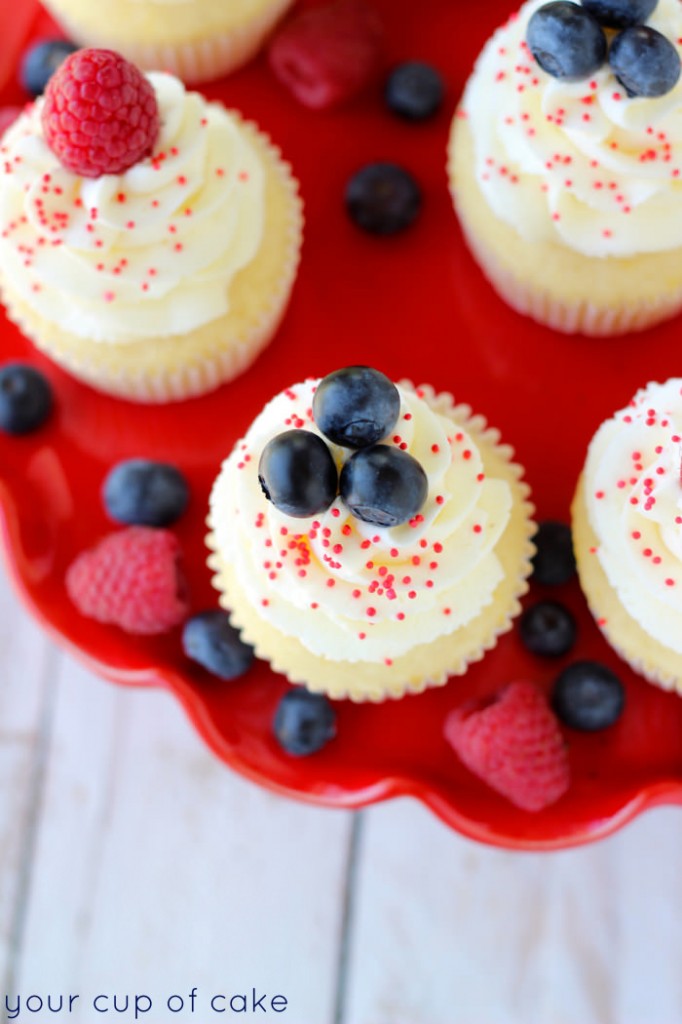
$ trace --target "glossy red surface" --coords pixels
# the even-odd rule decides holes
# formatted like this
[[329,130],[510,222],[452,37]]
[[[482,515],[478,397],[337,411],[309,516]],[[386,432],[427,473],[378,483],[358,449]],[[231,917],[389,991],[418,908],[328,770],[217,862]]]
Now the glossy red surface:
[[[53,368],[7,321],[0,322],[0,356],[27,358],[47,372],[56,392],[56,412],[50,423],[30,438],[0,437],[0,497],[3,543],[8,568],[26,605],[56,637],[100,674],[123,684],[165,686],[175,694],[208,744],[229,766],[261,784],[292,797],[347,808],[406,793],[420,799],[453,828],[481,841],[512,848],[549,849],[586,842],[605,835],[656,802],[682,802],[682,701],[636,678],[604,644],[575,583],[551,594],[571,606],[580,623],[579,643],[571,658],[596,657],[620,672],[627,689],[627,708],[618,725],[598,735],[567,733],[573,777],[572,789],[556,805],[536,815],[518,810],[467,773],[442,737],[443,720],[454,704],[524,676],[546,687],[564,663],[542,660],[525,653],[514,630],[462,679],[454,679],[444,688],[378,706],[338,705],[338,736],[323,752],[304,760],[282,754],[271,734],[271,716],[286,683],[261,663],[243,680],[229,685],[214,680],[183,658],[178,631],[159,639],[137,639],[81,618],[64,594],[64,571],[74,556],[109,528],[98,494],[106,471],[118,459],[140,455],[178,463],[192,483],[192,505],[177,529],[185,550],[194,610],[216,605],[202,543],[208,491],[222,459],[268,398],[287,384],[358,361],[376,365],[393,378],[408,377],[454,393],[498,426],[526,469],[540,518],[567,519],[572,492],[592,431],[647,381],[679,374],[678,321],[638,336],[602,341],[560,336],[517,316],[494,295],[465,249],[447,191],[444,164],[449,121],[475,55],[492,29],[509,14],[509,0],[492,0],[463,12],[453,0],[374,0],[388,28],[387,65],[416,56],[433,62],[448,80],[447,100],[441,114],[428,124],[408,125],[386,113],[378,87],[342,111],[321,114],[303,109],[274,81],[263,59],[206,93],[240,109],[268,130],[294,165],[306,201],[307,231],[300,275],[285,323],[269,349],[245,375],[208,397],[162,408],[144,408],[98,395]],[[347,221],[342,200],[345,180],[359,166],[378,159],[398,161],[412,171],[424,187],[424,209],[419,221],[399,238],[366,237]],[[35,38],[49,34],[50,22],[27,0],[18,5],[2,0],[3,26],[0,83],[4,103],[23,102],[13,71],[26,32]],[[544,595],[534,586],[528,601]]]

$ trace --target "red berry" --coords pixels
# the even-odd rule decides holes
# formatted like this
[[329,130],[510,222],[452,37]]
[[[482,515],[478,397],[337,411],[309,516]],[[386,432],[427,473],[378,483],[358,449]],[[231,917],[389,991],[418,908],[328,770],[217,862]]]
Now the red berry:
[[179,566],[180,544],[174,534],[166,530],[140,526],[134,526],[108,534],[93,548],[82,553],[70,566],[66,575],[66,588],[71,599],[82,614],[99,622],[115,624],[131,634],[157,634],[167,631],[182,622],[188,613],[185,581]]
[[103,174],[121,173],[151,153],[159,131],[159,114],[155,93],[149,81],[136,67],[114,52],[100,49],[77,50],[61,64],[46,87],[42,112],[42,123],[46,141],[64,167],[83,177],[97,177]]
[[445,725],[445,736],[466,766],[490,786],[519,807],[528,811],[538,811],[559,799],[568,788],[570,779],[566,750],[556,717],[551,710],[543,693],[530,682],[513,682],[493,697],[492,702],[470,702],[450,712]]
[[270,65],[276,76],[303,105],[316,109],[330,108],[353,97],[370,81],[378,66],[382,47],[383,31],[377,13],[363,0],[338,0],[331,5],[306,11],[286,24],[275,37],[269,51]]

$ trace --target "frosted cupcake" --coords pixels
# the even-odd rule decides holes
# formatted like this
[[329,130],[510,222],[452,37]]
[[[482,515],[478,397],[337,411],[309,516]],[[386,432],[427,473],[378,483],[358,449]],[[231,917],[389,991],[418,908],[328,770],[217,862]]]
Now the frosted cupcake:
[[278,20],[294,0],[96,0],[45,0],[45,4],[71,37],[83,46],[110,48],[118,51],[142,68],[149,70],[162,69],[192,83],[206,82],[231,72],[253,57]]
[[[0,284],[8,312],[33,342],[73,375],[102,391],[143,402],[179,399],[209,391],[245,369],[274,334],[285,309],[296,274],[302,231],[301,205],[290,169],[264,134],[236,114],[187,90],[177,78],[157,72],[144,76],[111,51],[85,50],[70,56],[50,82],[45,94],[14,123],[2,139],[0,169]],[[104,82],[94,99],[82,100],[75,116],[69,90],[74,86],[86,90],[93,74]]]
[[682,689],[682,377],[661,384],[651,383],[637,393],[631,403],[603,424],[592,439],[573,505],[573,535],[580,579],[593,615],[609,642],[635,669],[651,681],[669,689]]
[[[682,306],[682,83],[679,78],[678,40],[682,37],[682,5],[676,0],[648,0],[624,6],[612,0],[551,4],[530,0],[486,43],[469,80],[449,138],[448,171],[455,205],[470,248],[495,288],[514,308],[560,331],[604,335],[640,329],[677,313]],[[621,10],[647,23],[623,28],[613,12]],[[592,18],[592,10],[606,19],[606,27]]]
[[292,681],[336,697],[376,701],[443,684],[493,647],[519,609],[519,598],[526,590],[533,528],[527,489],[510,448],[467,406],[453,404],[452,396],[404,382],[396,387],[381,374],[366,367],[355,367],[285,389],[267,405],[223,464],[211,494],[208,543],[215,584],[232,619],[259,654]]

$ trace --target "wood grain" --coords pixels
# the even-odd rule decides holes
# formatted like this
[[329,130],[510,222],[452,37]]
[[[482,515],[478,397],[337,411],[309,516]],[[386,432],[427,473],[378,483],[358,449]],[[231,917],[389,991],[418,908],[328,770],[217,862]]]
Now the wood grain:
[[[208,1006],[214,994],[284,994],[290,1003],[286,1013],[268,1016],[297,1024],[674,1024],[681,1020],[682,881],[679,870],[682,818],[679,808],[657,808],[601,844],[554,854],[509,853],[474,844],[448,830],[424,808],[410,800],[393,801],[354,815],[284,801],[235,776],[207,751],[174,701],[165,692],[123,690],[96,679],[52,645],[19,607],[4,578],[0,579],[0,994],[79,994],[71,1014],[50,1014],[50,1020],[86,1024],[107,1019],[88,1005],[96,994],[149,995],[154,1007],[139,1019],[157,1022],[227,1020]],[[184,1011],[170,1014],[164,1001],[175,993],[187,1001]],[[197,989],[196,1014],[188,1012],[190,989]],[[132,1011],[114,1019],[133,1021]]]

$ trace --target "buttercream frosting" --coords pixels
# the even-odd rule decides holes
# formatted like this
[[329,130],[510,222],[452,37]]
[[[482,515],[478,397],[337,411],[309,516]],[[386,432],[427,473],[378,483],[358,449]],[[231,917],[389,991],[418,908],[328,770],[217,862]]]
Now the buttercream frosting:
[[589,520],[598,541],[591,554],[598,559],[608,579],[628,613],[649,635],[677,653],[682,653],[682,380],[677,377],[663,384],[651,383],[637,393],[629,406],[619,411],[599,428],[590,445],[584,473],[585,498]]
[[[682,246],[682,79],[669,93],[657,98],[628,97],[607,63],[586,80],[568,81],[549,76],[533,58],[525,41],[529,18],[546,0],[530,0],[493,34],[481,53],[467,85],[459,115],[467,118],[474,141],[477,182],[493,212],[529,241],[556,241],[586,256],[630,256],[640,253],[670,250]],[[682,3],[678,0],[660,0],[647,22],[677,45],[682,36]]]
[[264,171],[260,158],[234,114],[186,89],[178,79],[168,74],[148,74],[157,97],[162,128],[152,154],[123,173],[83,179],[62,167],[44,140],[40,119],[42,100],[37,100],[4,135],[0,149],[0,270],[10,286],[38,314],[74,335],[103,343],[124,344],[150,338],[185,334],[229,312],[229,282],[255,255],[262,244],[264,216]]
[[[394,433],[384,442],[397,445],[420,461],[428,477],[428,495],[420,512],[410,522],[393,528],[379,527],[352,517],[339,496],[327,511],[309,519],[295,519],[279,511],[265,498],[258,481],[258,461],[264,445],[275,435],[294,426],[320,434],[312,418],[312,401],[317,380],[308,380],[280,393],[262,411],[225,461],[212,491],[210,520],[219,561],[229,564],[239,585],[259,614],[283,634],[294,636],[313,653],[333,660],[387,663],[417,645],[455,632],[477,616],[491,601],[504,573],[494,549],[509,520],[512,500],[509,482],[486,476],[476,441],[468,431],[428,400],[430,394],[405,384],[398,387],[402,406]],[[352,452],[327,442],[339,468]]]

